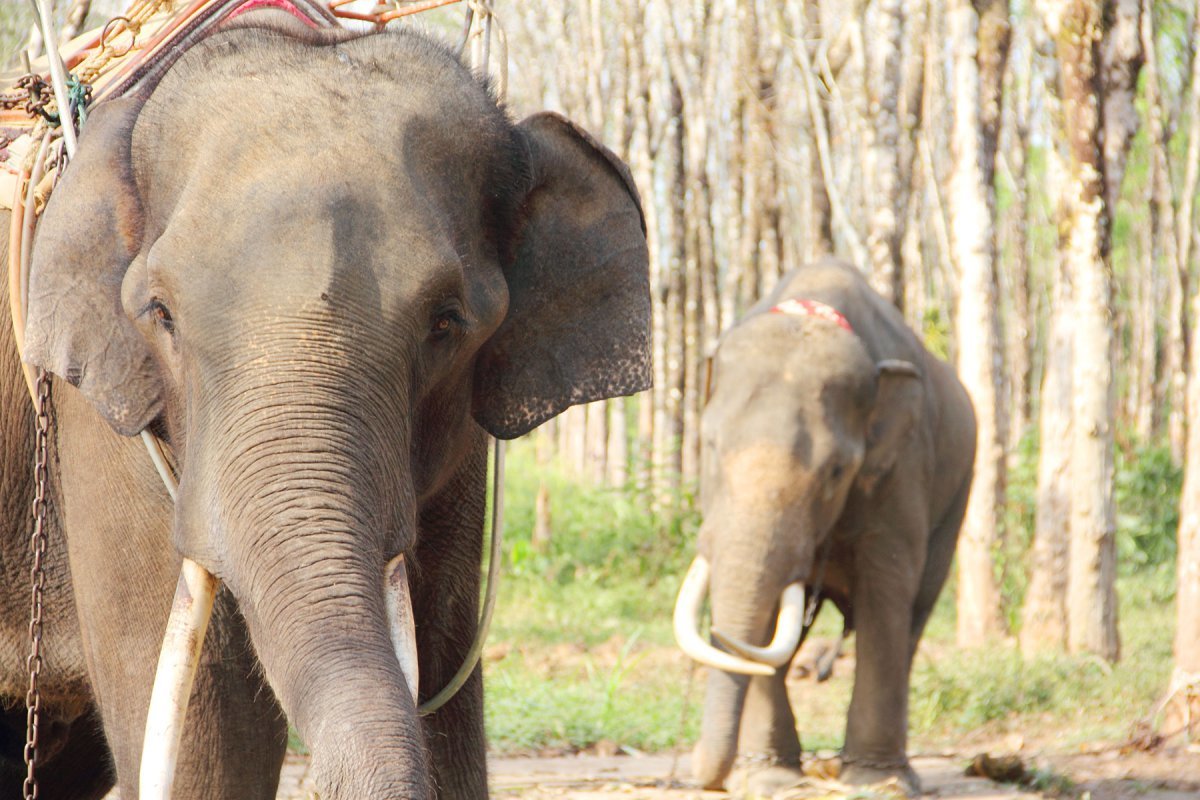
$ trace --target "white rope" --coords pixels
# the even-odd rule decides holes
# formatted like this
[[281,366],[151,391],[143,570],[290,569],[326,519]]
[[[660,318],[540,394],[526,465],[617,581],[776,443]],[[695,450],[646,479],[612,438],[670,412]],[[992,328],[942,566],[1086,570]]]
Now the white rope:
[[494,439],[493,492],[491,526],[491,542],[486,584],[486,593],[476,636],[468,653],[458,671],[448,684],[432,698],[418,708],[420,715],[430,715],[451,699],[469,679],[480,659],[490,627],[498,592],[499,570],[503,532],[503,512],[504,440]]
[[[492,484],[491,540],[483,606],[475,637],[463,663],[449,683],[433,697],[417,709],[422,716],[432,714],[452,698],[470,678],[479,662],[489,632],[498,593],[500,560],[502,556],[504,480],[504,440],[493,439],[494,457]],[[470,0],[468,14],[475,20],[476,36],[482,36],[483,47],[472,46],[472,67],[484,74],[488,73],[489,45],[494,14],[490,0]],[[501,77],[497,90],[500,101],[504,102],[507,86],[507,40],[497,20],[494,28],[500,41],[499,57]]]

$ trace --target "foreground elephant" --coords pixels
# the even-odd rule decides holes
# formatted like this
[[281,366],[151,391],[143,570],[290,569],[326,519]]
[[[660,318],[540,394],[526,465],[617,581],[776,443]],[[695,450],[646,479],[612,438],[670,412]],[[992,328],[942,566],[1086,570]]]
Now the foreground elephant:
[[[710,399],[702,418],[703,456],[701,491],[704,516],[696,557],[675,609],[677,635],[688,653],[711,666],[701,739],[694,753],[694,772],[706,788],[723,786],[740,752],[750,771],[751,785],[763,793],[798,779],[801,748],[785,688],[787,665],[800,643],[807,595],[834,601],[857,634],[857,670],[845,737],[843,779],[868,783],[898,775],[914,789],[917,781],[906,760],[908,673],[919,638],[950,567],[971,483],[976,428],[969,399],[951,369],[924,349],[893,307],[871,289],[853,267],[830,260],[793,271],[721,339],[713,361]],[[697,616],[706,588],[711,600],[714,647],[697,634]]]
[[[637,192],[620,160],[562,117],[540,114],[514,126],[482,85],[447,50],[414,33],[351,35],[310,31],[295,23],[252,28],[253,13],[191,48],[149,92],[100,104],[88,117],[77,155],[49,202],[35,246],[26,357],[55,374],[46,662],[43,672],[42,797],[93,799],[117,780],[124,800],[135,798],[148,696],[182,553],[222,580],[187,718],[174,798],[273,798],[290,718],[312,750],[314,777],[325,800],[487,796],[480,670],[440,711],[419,719],[388,634],[383,587],[384,564],[404,552],[412,585],[422,700],[441,690],[463,661],[477,628],[487,432],[506,439],[519,435],[572,404],[640,390],[648,384],[648,288],[644,229]],[[7,709],[24,700],[33,422],[12,339],[5,296],[0,331],[0,561],[4,568],[0,693]],[[167,439],[177,461],[180,497],[173,508],[135,433],[148,427]],[[3,718],[0,797],[16,796],[25,715],[20,707]]]

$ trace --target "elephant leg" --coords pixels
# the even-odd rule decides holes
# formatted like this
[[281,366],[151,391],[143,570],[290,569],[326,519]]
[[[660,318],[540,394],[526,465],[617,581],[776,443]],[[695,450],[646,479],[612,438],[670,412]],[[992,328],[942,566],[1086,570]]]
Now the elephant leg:
[[[485,509],[486,441],[480,431],[462,467],[437,496],[422,504],[413,589],[414,610],[416,616],[421,702],[426,702],[450,682],[466,658],[478,626],[480,570]],[[445,800],[474,800],[488,797],[481,666],[476,666],[468,681],[448,703],[423,720],[437,795]]]
[[[179,571],[179,560],[171,545],[172,506],[140,442],[113,434],[74,389],[56,383],[61,511],[67,536],[75,600],[91,685],[99,708],[123,797],[136,798],[147,708],[163,635]],[[220,592],[203,649],[187,716],[174,796],[180,800],[272,800],[286,743],[286,723],[272,693],[264,686],[243,623],[230,593]]]
[[931,531],[927,556],[914,606],[910,640],[910,663],[915,653],[921,636],[946,580],[953,561],[956,545],[970,493],[972,478],[968,475],[942,520]]
[[804,777],[801,771],[801,745],[786,688],[786,677],[788,670],[786,665],[771,676],[754,676],[750,680],[739,731],[739,756],[744,764],[745,774],[744,789],[747,796],[770,797],[779,791],[795,785]]
[[[36,771],[39,797],[62,798],[69,800],[101,800],[115,783],[109,750],[95,709],[89,707],[85,713],[68,723],[54,718],[49,709],[43,709],[39,727],[41,741]],[[23,706],[17,706],[0,714],[0,788],[0,797],[19,797],[26,773],[23,757],[25,738],[26,713]]]
[[[287,721],[269,686],[263,680],[244,625],[231,594],[222,589],[217,598],[188,707],[171,797],[187,800],[271,800],[276,796],[279,775],[287,744]],[[109,709],[105,728],[121,746],[116,760],[123,796],[136,797],[146,711],[156,655],[148,670],[132,669],[129,680],[114,680],[111,676],[99,686],[101,696],[134,698],[130,709]]]
[[857,629],[857,667],[849,712],[843,756],[843,780],[852,783],[871,783],[898,776],[912,792],[920,790],[917,777],[909,765],[906,754],[908,697],[913,606],[924,565],[924,536],[905,538],[904,532],[928,530],[919,509],[894,509],[884,516],[893,527],[889,532],[876,525],[864,533],[856,554],[856,583],[854,591],[855,624]]

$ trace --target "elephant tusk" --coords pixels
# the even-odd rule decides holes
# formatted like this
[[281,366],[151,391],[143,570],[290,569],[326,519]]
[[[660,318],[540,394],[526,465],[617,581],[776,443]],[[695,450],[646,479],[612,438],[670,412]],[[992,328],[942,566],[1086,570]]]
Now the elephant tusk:
[[418,699],[419,683],[418,655],[415,631],[415,619],[404,557],[403,553],[392,559],[385,568],[384,587],[390,634],[398,661],[415,703]]
[[144,800],[167,800],[170,796],[188,702],[217,590],[217,579],[197,563],[184,558],[153,685],[146,725],[139,777],[139,796]]
[[803,628],[805,592],[803,584],[797,582],[788,585],[782,593],[781,604],[774,635],[770,643],[765,648],[744,643],[715,629],[711,633],[723,646],[748,659],[778,668],[788,663],[794,654],[799,644]]
[[775,669],[765,664],[754,662],[733,654],[718,650],[702,638],[698,629],[700,611],[708,588],[710,569],[708,562],[703,556],[697,556],[693,561],[685,577],[678,596],[673,617],[674,634],[679,645],[686,655],[700,663],[727,672],[752,675],[769,676],[775,674]]

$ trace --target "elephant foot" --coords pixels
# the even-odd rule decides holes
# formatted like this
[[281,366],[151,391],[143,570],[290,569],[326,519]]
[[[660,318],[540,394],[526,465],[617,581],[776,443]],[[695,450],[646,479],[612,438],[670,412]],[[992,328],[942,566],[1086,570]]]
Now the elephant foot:
[[907,796],[912,797],[921,794],[921,786],[919,778],[906,759],[902,762],[894,764],[878,764],[855,761],[844,756],[839,778],[841,782],[851,785],[876,785],[895,781]]
[[736,796],[752,800],[769,800],[786,791],[799,785],[805,780],[805,775],[799,766],[770,765],[772,766],[749,766],[736,769],[727,782],[727,789]]

